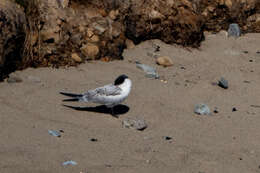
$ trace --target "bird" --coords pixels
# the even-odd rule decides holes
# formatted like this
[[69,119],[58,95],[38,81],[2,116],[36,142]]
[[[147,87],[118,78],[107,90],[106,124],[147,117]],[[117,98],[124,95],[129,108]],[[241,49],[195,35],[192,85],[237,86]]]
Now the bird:
[[64,99],[63,101],[73,101],[86,102],[90,102],[104,105],[111,110],[111,113],[114,117],[114,112],[113,108],[117,105],[124,101],[128,96],[130,93],[132,85],[132,81],[129,79],[127,75],[123,74],[116,78],[113,84],[112,83],[95,89],[89,90],[84,93],[80,94],[77,94],[65,92],[60,92],[60,94],[70,97],[72,98],[68,99]]

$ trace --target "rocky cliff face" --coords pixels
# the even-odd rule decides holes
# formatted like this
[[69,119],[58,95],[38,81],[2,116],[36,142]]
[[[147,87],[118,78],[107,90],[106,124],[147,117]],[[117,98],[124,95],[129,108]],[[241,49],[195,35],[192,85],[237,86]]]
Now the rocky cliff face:
[[[77,0],[18,0],[25,7],[24,11],[11,0],[2,0],[0,4],[1,33],[0,44],[0,57],[1,73],[18,68],[13,61],[22,62],[18,67],[37,66],[52,66],[57,67],[63,65],[75,65],[86,60],[92,60],[101,59],[106,61],[113,59],[121,59],[122,52],[129,40],[133,40],[136,44],[144,40],[156,38],[168,43],[175,43],[187,46],[198,47],[203,39],[203,30],[218,31],[222,29],[227,29],[230,23],[238,23],[244,32],[260,32],[260,1],[256,0],[105,0],[95,0],[91,1]],[[23,29],[25,24],[27,27],[26,31]]]
[[9,1],[2,0],[1,2],[0,0],[0,79],[4,77],[8,73],[18,68],[21,64],[22,57],[21,54],[22,53],[25,39],[26,18],[22,8],[18,5]]

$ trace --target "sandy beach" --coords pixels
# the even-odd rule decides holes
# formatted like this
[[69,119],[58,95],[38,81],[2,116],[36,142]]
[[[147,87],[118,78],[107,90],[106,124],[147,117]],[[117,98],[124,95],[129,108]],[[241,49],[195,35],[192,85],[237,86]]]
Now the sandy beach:
[[[12,74],[21,77],[22,82],[16,83],[0,82],[0,173],[7,173],[88,173],[114,172],[121,173],[155,173],[159,172],[194,173],[255,173],[260,172],[260,54],[260,34],[246,34],[236,39],[227,37],[223,31],[217,34],[207,34],[205,40],[199,49],[185,48],[175,45],[168,45],[158,40],[149,40],[124,51],[124,60],[108,62],[94,61],[80,65],[76,67],[26,69],[22,71],[17,71]],[[58,93],[64,91],[79,93],[110,83],[120,74],[127,74],[133,83],[132,91],[121,107],[124,111],[116,118],[105,112],[71,109],[62,105],[64,97]],[[142,131],[122,127],[122,121],[128,118],[144,119],[149,127]],[[136,67],[135,61],[155,67],[161,79],[151,79],[146,77],[144,72]],[[169,56],[173,62],[173,66],[165,68],[156,64],[155,59],[152,55],[157,56]],[[198,115],[194,113],[194,106],[200,103],[207,104],[211,110],[211,115]],[[214,84],[223,76],[229,83],[229,89],[224,89]],[[62,130],[61,137],[55,137],[48,134],[48,130]],[[65,103],[72,106],[97,106],[96,104],[72,103]],[[62,162],[74,160],[78,164],[63,166]],[[154,45],[160,46],[159,51],[154,52]],[[165,136],[172,137],[165,141]]]

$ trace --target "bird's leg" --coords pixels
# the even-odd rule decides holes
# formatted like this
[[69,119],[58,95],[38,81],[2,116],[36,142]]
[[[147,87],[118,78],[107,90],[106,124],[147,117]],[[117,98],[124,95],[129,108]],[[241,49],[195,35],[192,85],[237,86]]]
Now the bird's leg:
[[112,106],[111,109],[111,115],[114,116],[114,110]]
[[111,115],[114,117],[118,118],[118,117],[114,112],[114,107],[111,107]]

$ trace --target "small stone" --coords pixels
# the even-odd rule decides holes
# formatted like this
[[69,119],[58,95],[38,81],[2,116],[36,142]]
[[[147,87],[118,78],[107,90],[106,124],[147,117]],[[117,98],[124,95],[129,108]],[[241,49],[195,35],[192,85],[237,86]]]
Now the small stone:
[[91,30],[93,29],[88,28],[87,31],[87,35],[90,39],[94,34],[95,33]]
[[221,78],[218,83],[219,86],[225,89],[228,89],[229,85],[228,87],[228,81],[222,77]]
[[91,43],[87,43],[87,44],[82,46],[81,48],[81,52],[84,53],[82,54],[91,59],[95,59],[99,53],[99,49],[97,45]]
[[81,25],[79,27],[79,31],[82,32],[86,31],[85,30],[85,27]]
[[228,34],[229,38],[230,36],[235,37],[239,37],[241,34],[241,32],[238,24],[234,23],[233,23],[229,25]]
[[256,54],[260,54],[260,51],[257,51]]
[[70,0],[58,0],[59,4],[62,8],[64,8],[68,7],[69,1]]
[[233,112],[237,111],[236,107],[233,107],[232,109],[232,113]]
[[107,12],[105,10],[101,8],[100,10],[99,8],[99,13],[104,17],[108,16],[107,15]]
[[48,133],[53,136],[56,137],[61,137],[61,136],[60,132],[59,132],[55,130],[48,130]]
[[115,20],[117,17],[119,13],[119,11],[117,10],[111,10],[109,13],[109,17],[113,20]]
[[161,56],[163,57],[159,57],[156,59],[156,63],[159,65],[166,67],[172,66],[173,64],[172,60],[167,56]]
[[227,37],[228,36],[228,32],[224,30],[220,30],[222,31],[219,31],[219,35]]
[[213,112],[216,113],[220,112],[218,111],[216,107]]
[[152,67],[145,64],[139,63],[141,62],[136,61],[136,67],[143,70],[146,74],[145,76],[148,78],[150,78],[159,79],[160,77],[158,73],[156,72],[155,68]]
[[91,42],[99,42],[100,38],[99,40],[99,36],[95,35],[93,35],[90,39]]
[[68,161],[66,161],[62,163],[63,166],[72,165],[74,166],[77,165],[77,162],[76,162],[72,160]]
[[169,141],[167,140],[172,140],[172,137],[167,136],[163,136],[163,139]]
[[106,30],[106,28],[105,28],[99,24],[98,23],[94,23],[93,26],[94,29],[100,33],[98,34],[103,34]]
[[248,54],[250,52],[246,51],[243,51],[243,53]]
[[72,52],[71,57],[74,61],[79,63],[83,61],[82,60],[77,53],[73,53]]
[[225,0],[225,5],[230,9],[231,8],[233,3],[232,4],[232,0]]
[[122,124],[124,128],[128,128],[135,129],[141,131],[147,128],[147,125],[145,121],[141,119],[126,119],[122,121]]
[[90,141],[93,142],[97,142],[99,140],[95,138],[91,138]]
[[157,11],[153,9],[152,9],[149,15],[150,19],[153,20],[159,20],[165,17],[164,15]]
[[23,81],[20,77],[14,74],[10,74],[8,79],[7,80],[8,83],[19,83]]
[[129,39],[126,39],[125,42],[127,49],[131,49],[135,47],[135,45],[133,41]]
[[196,114],[203,115],[210,115],[210,109],[207,105],[202,103],[203,104],[199,104],[195,105],[194,111]]

